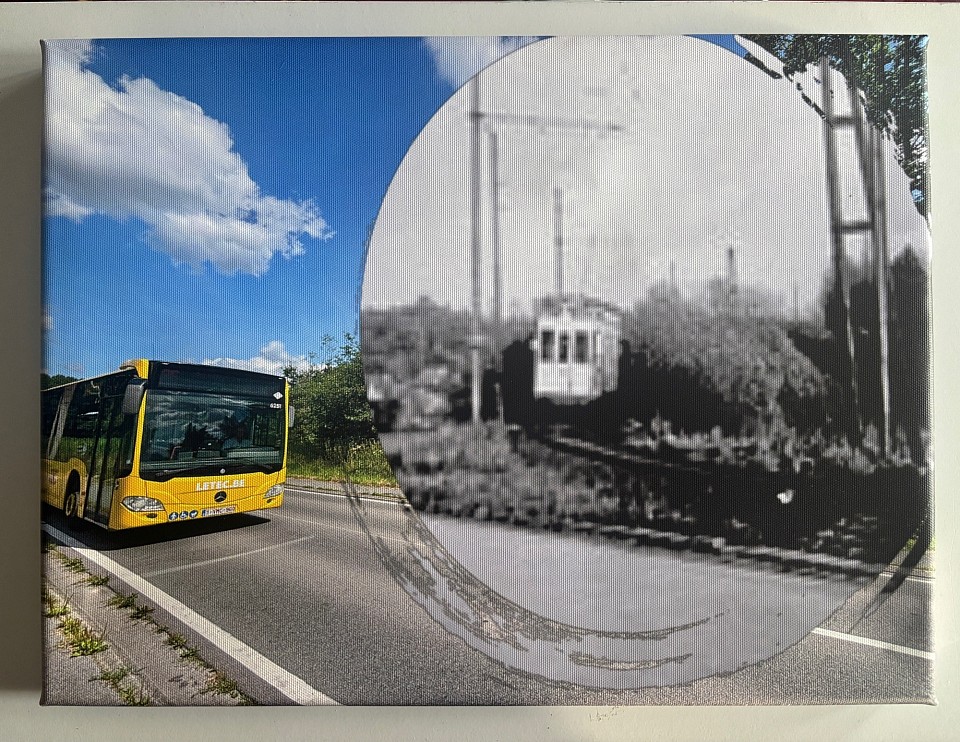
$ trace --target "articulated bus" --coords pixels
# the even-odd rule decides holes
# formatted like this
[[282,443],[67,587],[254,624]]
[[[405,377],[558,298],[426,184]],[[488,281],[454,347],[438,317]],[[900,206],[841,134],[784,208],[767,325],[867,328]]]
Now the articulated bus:
[[71,519],[82,519],[113,530],[275,508],[283,504],[288,430],[293,421],[293,410],[289,405],[289,385],[284,377],[211,366],[140,360],[125,362],[117,372],[45,390],[42,395],[42,499]]

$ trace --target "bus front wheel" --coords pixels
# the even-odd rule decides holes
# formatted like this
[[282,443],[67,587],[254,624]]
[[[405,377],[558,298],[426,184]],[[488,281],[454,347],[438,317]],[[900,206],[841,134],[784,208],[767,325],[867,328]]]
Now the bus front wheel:
[[79,497],[80,493],[79,482],[74,476],[69,482],[63,503],[63,512],[66,518],[70,521],[74,521],[79,518],[78,509]]

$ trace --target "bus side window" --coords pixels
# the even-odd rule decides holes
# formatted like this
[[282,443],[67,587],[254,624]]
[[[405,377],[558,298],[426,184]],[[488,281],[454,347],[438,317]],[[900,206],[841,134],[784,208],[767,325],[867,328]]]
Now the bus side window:
[[47,452],[50,442],[51,434],[53,433],[58,411],[63,394],[63,389],[44,391],[42,395],[41,414],[41,438],[43,446],[43,450]]
[[60,456],[60,448],[74,398],[77,386],[73,385],[64,388],[61,392],[54,395],[58,399],[50,437],[47,442],[46,458],[61,461],[66,460]]
[[99,414],[100,398],[100,390],[92,382],[87,382],[76,388],[67,413],[66,423],[57,459],[65,462],[71,458],[78,458],[88,463],[92,452]]

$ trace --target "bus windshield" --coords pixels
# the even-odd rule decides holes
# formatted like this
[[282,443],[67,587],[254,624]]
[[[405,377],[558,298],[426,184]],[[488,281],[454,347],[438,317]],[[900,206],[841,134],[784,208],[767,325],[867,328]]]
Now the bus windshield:
[[140,477],[148,480],[163,481],[180,476],[199,476],[256,472],[273,473],[282,469],[285,428],[284,408],[280,403],[268,399],[189,391],[150,389],[146,395],[140,463]]

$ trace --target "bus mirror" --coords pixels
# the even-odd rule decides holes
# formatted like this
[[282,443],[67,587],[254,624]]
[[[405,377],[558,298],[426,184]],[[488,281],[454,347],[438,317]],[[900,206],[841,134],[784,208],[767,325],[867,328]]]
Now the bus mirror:
[[291,428],[293,427],[295,416],[295,409],[292,405],[288,407],[288,427]]
[[126,387],[122,405],[122,411],[124,415],[137,415],[144,396],[145,388],[145,381],[141,380],[132,382]]

